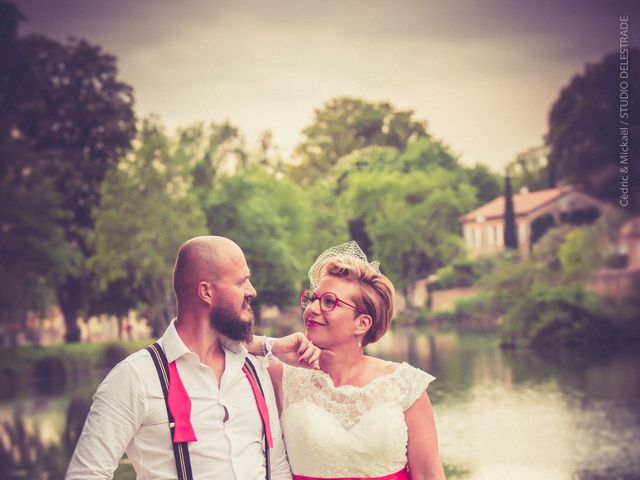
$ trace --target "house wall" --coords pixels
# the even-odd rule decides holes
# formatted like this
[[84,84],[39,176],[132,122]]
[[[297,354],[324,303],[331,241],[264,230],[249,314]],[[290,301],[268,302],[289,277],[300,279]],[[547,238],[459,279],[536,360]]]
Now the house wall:
[[476,287],[464,287],[462,288],[457,288],[433,291],[431,294],[431,300],[432,304],[431,309],[434,312],[453,311],[455,307],[455,303],[458,299],[475,296],[481,291]]
[[608,297],[616,299],[619,299],[636,295],[637,297],[640,283],[640,270],[601,270],[593,273],[586,283],[585,286],[588,290],[600,296]]
[[[531,225],[534,220],[544,215],[551,214],[558,225],[562,213],[591,207],[602,209],[604,204],[596,199],[577,191],[572,191],[550,203],[534,210],[526,215],[517,215],[516,220],[516,226],[519,252],[524,255],[528,255],[530,248]],[[488,219],[479,222],[466,222],[462,226],[464,242],[469,252],[472,257],[496,253],[504,250],[503,235],[503,217]]]

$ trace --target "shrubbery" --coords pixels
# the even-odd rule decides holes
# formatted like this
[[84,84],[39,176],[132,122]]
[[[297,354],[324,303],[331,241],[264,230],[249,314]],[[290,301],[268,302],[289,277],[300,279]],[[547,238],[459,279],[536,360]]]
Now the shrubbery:
[[555,287],[537,284],[524,297],[520,298],[506,314],[501,329],[502,343],[508,345],[520,344],[535,347],[571,346],[582,347],[607,344],[616,341],[618,333],[612,322],[603,314],[596,297],[583,291],[579,286]]

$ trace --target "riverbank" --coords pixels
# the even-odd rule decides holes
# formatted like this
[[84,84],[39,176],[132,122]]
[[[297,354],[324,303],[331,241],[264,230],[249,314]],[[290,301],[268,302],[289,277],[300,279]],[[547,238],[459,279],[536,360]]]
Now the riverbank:
[[45,392],[63,390],[71,380],[81,379],[90,377],[100,370],[110,368],[131,353],[150,344],[150,339],[125,342],[87,343],[64,344],[48,347],[15,347],[0,349],[0,384],[12,387],[2,389],[0,396],[6,398],[11,397],[22,391],[29,391],[33,390]]

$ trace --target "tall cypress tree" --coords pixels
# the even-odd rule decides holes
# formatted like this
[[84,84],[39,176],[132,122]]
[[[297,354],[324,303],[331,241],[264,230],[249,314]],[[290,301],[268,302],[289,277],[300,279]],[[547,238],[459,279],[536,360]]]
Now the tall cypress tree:
[[504,247],[517,250],[518,244],[514,208],[512,194],[511,183],[509,175],[505,175],[505,192],[504,229]]

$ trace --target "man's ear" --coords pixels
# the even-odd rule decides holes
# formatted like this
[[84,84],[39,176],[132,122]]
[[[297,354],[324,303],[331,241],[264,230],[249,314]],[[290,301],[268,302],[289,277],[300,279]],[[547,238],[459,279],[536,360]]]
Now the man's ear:
[[358,335],[364,335],[371,327],[373,322],[371,316],[367,314],[360,314],[356,319],[357,324],[356,325],[356,329],[355,333]]
[[210,282],[200,281],[197,287],[197,296],[204,302],[209,305],[212,305],[214,300],[214,295],[213,286]]

